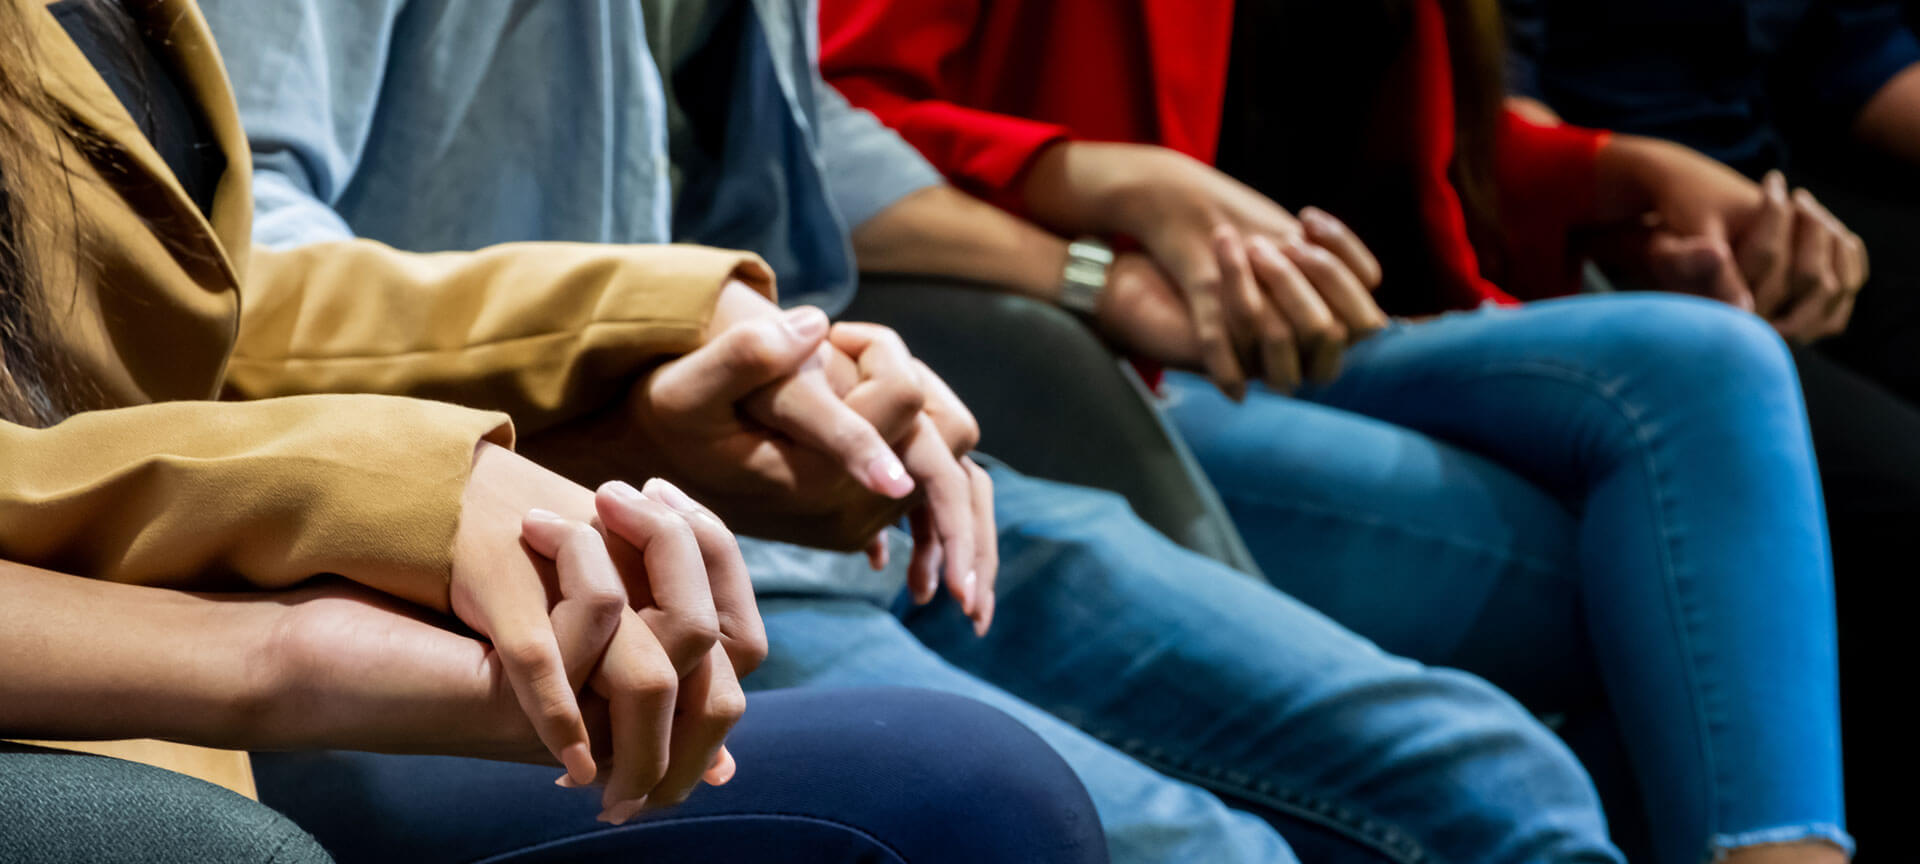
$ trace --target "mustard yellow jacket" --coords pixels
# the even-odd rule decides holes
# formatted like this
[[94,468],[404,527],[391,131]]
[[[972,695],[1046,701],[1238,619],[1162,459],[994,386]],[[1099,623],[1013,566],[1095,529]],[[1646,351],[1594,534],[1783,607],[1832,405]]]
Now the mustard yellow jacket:
[[[698,248],[524,243],[472,253],[417,255],[360,240],[281,252],[250,249],[250,155],[216,48],[193,0],[135,4],[216,135],[228,162],[208,216],[204,218],[107,85],[39,0],[0,0],[22,5],[37,39],[41,75],[55,103],[111,145],[102,154],[62,148],[79,220],[79,247],[43,251],[54,338],[109,405],[42,430],[0,423],[0,559],[111,581],[204,590],[284,587],[329,573],[408,596],[404,586],[444,583],[464,485],[477,441],[511,444],[515,426],[537,430],[608,403],[650,360],[689,351],[701,341],[722,285],[736,278],[772,295],[771,274],[753,255]],[[65,195],[32,208],[59,220]]]

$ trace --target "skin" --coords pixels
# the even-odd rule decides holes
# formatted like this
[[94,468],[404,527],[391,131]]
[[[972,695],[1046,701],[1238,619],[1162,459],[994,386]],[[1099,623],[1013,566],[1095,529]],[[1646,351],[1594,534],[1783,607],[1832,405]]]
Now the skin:
[[1887,82],[1865,105],[1855,119],[1853,133],[1858,140],[1912,164],[1920,164],[1920,64],[1904,69]]
[[[9,595],[0,633],[0,733],[21,737],[99,739],[149,736],[221,748],[257,750],[339,748],[559,763],[524,707],[512,650],[458,633],[423,609],[343,581],[323,580],[294,591],[217,595],[118,585],[0,562],[0,579]],[[675,803],[698,781],[726,782],[733,767],[718,745],[745,705],[731,672],[765,656],[756,617],[721,616],[703,585],[745,578],[731,535],[704,510],[679,511],[586,493],[609,533],[559,517],[530,517],[522,558],[542,564],[521,574],[557,596],[548,623],[562,649],[562,677],[595,735],[602,773],[589,761],[587,781],[607,784],[608,820],[623,821],[643,806]],[[652,547],[699,543],[689,559],[647,571],[636,584],[631,561],[615,564],[615,538]],[[647,586],[656,598],[635,611],[622,592],[628,583]],[[726,619],[739,625],[730,643],[700,627]],[[700,652],[687,676],[679,676],[668,655]],[[660,510],[701,527],[678,538]],[[691,603],[656,599],[685,593]]]

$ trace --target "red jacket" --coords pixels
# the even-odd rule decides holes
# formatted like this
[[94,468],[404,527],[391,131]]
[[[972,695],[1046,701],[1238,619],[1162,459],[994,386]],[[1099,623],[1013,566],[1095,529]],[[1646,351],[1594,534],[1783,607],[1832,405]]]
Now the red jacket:
[[[958,186],[1018,213],[1023,175],[1046,146],[1068,138],[1158,144],[1211,163],[1221,124],[1233,14],[1228,0],[821,0],[822,64],[826,76],[855,104],[870,110],[908,139]],[[1606,134],[1563,125],[1541,126],[1509,112],[1498,140],[1499,192],[1510,243],[1505,280],[1533,297],[1570,291],[1575,270],[1567,252],[1568,231],[1592,213],[1595,191],[1595,158]],[[1418,205],[1441,269],[1443,301],[1469,308],[1487,300],[1515,302],[1483,277],[1458,195],[1447,177],[1454,152],[1454,105],[1444,23],[1434,0],[1418,3],[1411,87],[1420,88],[1409,157],[1419,168]]]

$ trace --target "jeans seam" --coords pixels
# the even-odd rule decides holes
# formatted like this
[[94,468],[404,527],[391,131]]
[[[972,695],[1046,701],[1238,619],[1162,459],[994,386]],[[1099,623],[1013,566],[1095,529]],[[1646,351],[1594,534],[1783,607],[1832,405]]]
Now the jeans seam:
[[1589,392],[1614,411],[1627,426],[1640,453],[1641,466],[1651,481],[1653,502],[1658,517],[1653,527],[1660,539],[1659,554],[1670,578],[1663,580],[1666,596],[1677,620],[1675,636],[1690,664],[1681,672],[1686,676],[1694,722],[1707,775],[1715,779],[1706,791],[1711,821],[1707,836],[1719,836],[1718,826],[1725,822],[1724,803],[1719,790],[1729,780],[1722,775],[1713,745],[1713,722],[1708,704],[1717,703],[1699,669],[1707,660],[1701,656],[1691,635],[1696,613],[1687,585],[1688,578],[1676,564],[1674,549],[1681,541],[1666,527],[1673,521],[1666,477],[1654,452],[1660,449],[1656,436],[1650,433],[1639,412],[1621,394],[1622,387],[1609,384],[1582,368],[1537,360],[1519,362],[1486,366],[1472,374],[1483,379],[1505,376],[1535,378],[1572,386]]
[[1228,492],[1223,489],[1220,496],[1230,504],[1243,501],[1256,506],[1336,519],[1371,528],[1392,531],[1411,539],[1428,542],[1486,557],[1504,560],[1545,575],[1564,575],[1562,570],[1547,560],[1523,553],[1509,552],[1456,536],[1413,529],[1396,520],[1370,517],[1323,506],[1301,503],[1253,492]]
[[571,844],[590,840],[608,833],[636,831],[663,825],[676,825],[747,818],[779,818],[818,823],[842,829],[854,835],[864,838],[902,864],[911,864],[911,859],[891,844],[864,828],[839,820],[811,814],[792,813],[769,810],[711,814],[662,822],[642,822],[605,828],[595,832],[571,835],[487,856],[474,862],[474,864],[492,864],[539,851],[562,848]]
[[1208,763],[1204,765],[1194,758],[1174,758],[1158,747],[1142,747],[1138,740],[1092,731],[1094,736],[1163,774],[1205,788],[1221,790],[1289,815],[1335,831],[1353,841],[1370,847],[1399,864],[1435,864],[1439,859],[1410,833],[1395,826],[1392,820],[1354,811],[1362,809],[1326,796],[1306,793]]

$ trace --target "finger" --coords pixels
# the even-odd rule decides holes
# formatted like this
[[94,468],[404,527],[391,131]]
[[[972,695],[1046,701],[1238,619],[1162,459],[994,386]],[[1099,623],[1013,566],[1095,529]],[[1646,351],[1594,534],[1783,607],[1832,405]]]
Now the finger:
[[[1341,356],[1346,346],[1348,333],[1326,301],[1325,292],[1316,279],[1331,279],[1331,270],[1345,270],[1327,251],[1296,241],[1282,248],[1261,237],[1257,257],[1268,293],[1290,326],[1302,360],[1302,370],[1308,379],[1325,381],[1337,375]],[[1323,275],[1317,277],[1308,270],[1308,263]]]
[[714,786],[722,786],[730,782],[737,773],[737,765],[728,749],[723,745],[717,756],[714,764],[703,777],[704,782]]
[[665,504],[683,517],[692,530],[704,563],[720,633],[720,641],[738,677],[751,674],[765,659],[768,651],[768,638],[756,602],[750,577],[735,536],[716,515],[669,482],[656,478],[646,484],[642,493]]
[[1313,291],[1305,276],[1289,261],[1267,237],[1257,235],[1249,244],[1250,260],[1256,278],[1272,301],[1269,307],[1276,313],[1271,322],[1267,322],[1266,350],[1263,356],[1266,383],[1271,388],[1283,393],[1294,392],[1304,380],[1302,355],[1298,334],[1288,320],[1290,309],[1302,308],[1302,304],[1311,305]]
[[1806,192],[1804,198],[1807,209],[1825,228],[1831,247],[1831,256],[1842,293],[1849,294],[1856,292],[1864,285],[1866,278],[1865,244],[1846,227],[1844,223],[1810,192]]
[[1833,335],[1843,332],[1849,324],[1858,296],[1857,292],[1845,295],[1836,308],[1832,310],[1822,326],[1823,335]]
[[1217,387],[1236,401],[1245,398],[1246,376],[1235,354],[1224,302],[1221,296],[1222,276],[1210,243],[1191,250],[1185,249],[1163,259],[1163,264],[1181,291],[1187,303],[1193,324],[1195,339],[1200,348],[1202,364]]
[[1774,170],[1763,181],[1763,196],[1761,208],[1735,245],[1736,256],[1742,273],[1753,294],[1756,314],[1772,319],[1788,300],[1787,270],[1790,263],[1794,220],[1793,209],[1784,175]]
[[1213,245],[1218,271],[1221,275],[1220,291],[1226,310],[1228,330],[1235,354],[1243,370],[1252,372],[1262,348],[1258,321],[1267,304],[1252,276],[1244,244],[1238,231],[1223,229],[1214,234]]
[[628,597],[602,535],[588,524],[565,519],[552,512],[535,508],[523,521],[523,537],[531,548],[554,562],[561,599],[549,614],[566,670],[571,690],[579,691],[603,656],[627,606]]
[[972,452],[980,444],[981,430],[973,413],[942,378],[923,362],[914,360],[925,397],[924,412],[933,421],[943,439],[956,457]]
[[928,507],[922,506],[909,513],[909,524],[913,540],[913,550],[908,567],[910,591],[915,605],[924,605],[930,602],[937,592],[939,581],[939,568],[942,556],[939,542]]
[[667,773],[680,676],[654,634],[636,612],[628,609],[592,685],[597,693],[607,700],[612,740],[612,771],[603,792],[601,820],[620,825],[643,809],[648,795],[660,783]]
[[[1309,240],[1335,254],[1357,278],[1364,288],[1370,292],[1382,285],[1383,273],[1380,262],[1350,228],[1333,216],[1315,207],[1309,207],[1301,210],[1301,220]],[[1382,313],[1379,327],[1384,329],[1385,321]]]
[[835,393],[825,374],[817,369],[806,369],[745,399],[749,416],[804,446],[829,456],[870,491],[898,500],[914,492],[913,482],[888,442],[874,423]]
[[1749,311],[1753,308],[1752,294],[1740,273],[1731,248],[1723,237],[1711,234],[1684,236],[1667,231],[1655,231],[1648,241],[1646,253],[1656,284],[1664,290],[1694,294],[1712,298]]
[[590,783],[595,774],[587,730],[549,616],[549,598],[546,586],[536,576],[523,576],[518,569],[507,565],[489,576],[486,583],[471,591],[473,609],[462,617],[490,641],[524,714],[528,717],[544,747],[567,769],[567,777],[578,783]]
[[1222,273],[1226,275],[1224,289],[1228,297],[1235,298],[1231,312],[1239,351],[1249,371],[1257,371],[1269,386],[1288,389],[1297,384],[1298,359],[1291,329],[1278,311],[1265,295],[1252,267],[1247,246],[1235,232],[1222,232],[1216,239],[1216,251]]
[[626,482],[616,481],[602,485],[596,495],[596,508],[609,540],[627,543],[639,557],[639,573],[630,567],[621,569],[631,597],[650,595],[651,604],[637,610],[682,675],[692,671],[720,639],[719,624],[714,598],[700,547],[687,520],[664,504],[648,498]]
[[682,683],[679,693],[679,705],[672,734],[669,767],[661,782],[647,798],[647,810],[671,807],[683,803],[715,762],[727,736],[745,712],[745,697],[725,654],[716,652],[708,663]]
[[962,464],[970,479],[974,506],[974,526],[977,548],[975,569],[978,574],[975,609],[970,616],[974,623],[976,635],[984,637],[991,626],[996,603],[996,586],[999,563],[998,542],[994,505],[994,486],[989,473],[971,459],[963,459]]
[[828,339],[836,349],[855,359],[861,379],[845,397],[846,404],[871,422],[887,442],[895,445],[913,432],[917,415],[924,409],[925,399],[917,362],[897,332],[880,325],[848,322],[834,325]]
[[1816,316],[1807,323],[1813,323],[1824,319],[1841,295],[1841,280],[1835,268],[1832,239],[1828,226],[1814,208],[1811,195],[1804,190],[1797,190],[1793,196],[1795,211],[1794,256],[1790,272],[1791,302],[1796,314],[1803,303],[1810,300],[1818,305]]
[[865,550],[870,568],[876,572],[885,570],[889,562],[890,551],[886,536],[883,532],[876,535],[868,544]]
[[647,391],[656,410],[673,415],[693,415],[721,408],[728,410],[756,390],[799,371],[828,336],[829,323],[826,314],[815,307],[798,307],[777,317],[770,317],[731,327],[695,351],[662,367],[654,376]]
[[975,534],[971,484],[966,473],[945,446],[931,420],[922,417],[922,430],[907,442],[905,456],[910,469],[920,481],[926,497],[925,504],[945,560],[941,564],[942,580],[968,615],[974,612],[974,588],[977,581]]

